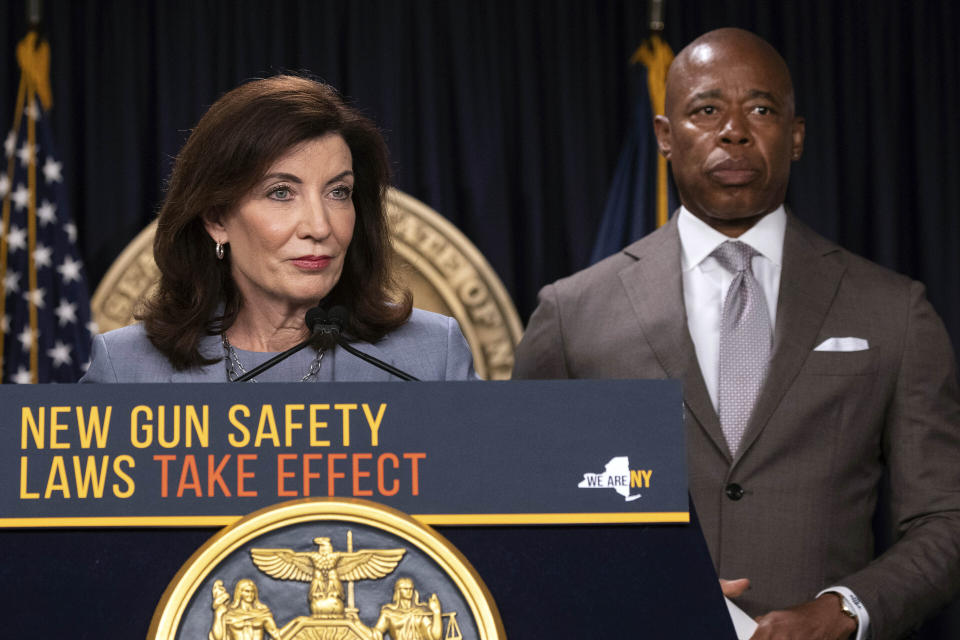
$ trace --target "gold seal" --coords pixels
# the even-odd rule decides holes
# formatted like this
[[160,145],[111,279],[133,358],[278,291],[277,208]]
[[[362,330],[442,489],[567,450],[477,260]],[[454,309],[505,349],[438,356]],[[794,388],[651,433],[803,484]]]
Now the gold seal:
[[[275,505],[255,512],[216,534],[187,561],[167,587],[154,614],[148,635],[150,639],[203,638],[210,640],[257,640],[270,637],[279,640],[420,640],[502,639],[505,633],[493,598],[469,562],[442,536],[395,509],[360,499],[306,499]],[[421,601],[420,591],[431,594]]]
[[[386,203],[392,241],[401,264],[397,265],[402,283],[413,292],[415,306],[456,318],[472,350],[477,373],[484,379],[509,379],[512,370],[515,346],[522,336],[522,324],[510,297],[496,273],[478,250],[454,225],[423,203],[391,187],[387,192]],[[156,225],[154,221],[137,235],[113,263],[97,288],[91,301],[92,314],[101,332],[132,324],[137,303],[149,293],[159,278],[152,251]]]

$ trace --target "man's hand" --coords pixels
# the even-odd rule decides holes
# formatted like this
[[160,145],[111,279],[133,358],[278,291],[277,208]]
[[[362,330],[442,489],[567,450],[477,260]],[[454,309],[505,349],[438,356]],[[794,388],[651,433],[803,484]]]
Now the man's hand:
[[798,605],[785,610],[771,612],[757,618],[758,627],[750,640],[845,640],[857,631],[856,621],[842,613],[839,595],[827,592],[815,600]]

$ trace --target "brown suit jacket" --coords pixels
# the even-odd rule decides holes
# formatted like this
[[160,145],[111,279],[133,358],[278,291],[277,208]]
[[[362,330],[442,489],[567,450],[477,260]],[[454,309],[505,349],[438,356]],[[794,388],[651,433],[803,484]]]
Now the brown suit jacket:
[[[874,639],[896,638],[950,599],[960,585],[960,406],[954,356],[944,327],[924,295],[923,286],[856,256],[822,238],[793,217],[788,218],[773,352],[769,373],[736,458],[731,457],[700,371],[687,326],[682,291],[680,245],[675,216],[666,226],[594,266],[544,288],[516,356],[515,378],[679,378],[684,384],[690,489],[718,575],[729,578],[750,577],[753,587],[738,601],[752,615],[805,602],[826,586],[843,585],[853,589],[869,610]],[[898,541],[883,555],[875,558],[872,520],[885,470],[890,476],[889,506]],[[868,351],[822,353],[814,348],[830,337],[859,337],[869,341]]]

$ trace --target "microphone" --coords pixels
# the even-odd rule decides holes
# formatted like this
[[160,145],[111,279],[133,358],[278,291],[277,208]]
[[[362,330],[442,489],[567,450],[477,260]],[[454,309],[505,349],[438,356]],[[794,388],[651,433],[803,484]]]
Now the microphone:
[[349,311],[344,307],[340,305],[337,305],[330,309],[327,321],[337,327],[341,330],[347,326],[349,319]]
[[305,322],[308,329],[310,329],[312,337],[320,335],[327,335],[338,336],[343,328],[343,323],[336,320],[331,320],[329,312],[324,307],[318,306],[308,310],[305,315]]
[[313,335],[328,335],[334,338],[337,344],[346,351],[370,364],[406,381],[419,381],[419,379],[371,355],[361,351],[352,346],[342,335],[343,330],[349,322],[349,312],[345,307],[338,305],[331,308],[328,312],[319,307],[309,310],[306,317],[307,324]]
[[307,311],[305,318],[307,326],[314,337],[319,336],[330,336],[337,340],[340,338],[341,334],[348,323],[349,313],[345,307],[338,305],[329,310],[323,307],[315,307]]

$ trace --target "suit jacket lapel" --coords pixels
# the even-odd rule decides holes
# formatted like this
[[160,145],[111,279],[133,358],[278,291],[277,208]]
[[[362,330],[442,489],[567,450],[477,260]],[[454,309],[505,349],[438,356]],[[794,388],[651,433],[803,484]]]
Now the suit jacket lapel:
[[668,377],[683,380],[685,405],[720,450],[729,458],[728,450],[716,412],[713,407],[700,370],[694,346],[688,331],[683,296],[681,265],[681,249],[675,215],[664,227],[626,248],[624,252],[638,260],[623,270],[619,274],[644,336]]
[[765,384],[752,414],[734,464],[744,455],[765,427],[786,392],[798,374],[805,360],[815,347],[815,342],[846,268],[842,261],[836,259],[840,248],[826,240],[789,215],[784,243],[783,264],[778,302],[773,352]]

